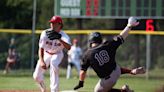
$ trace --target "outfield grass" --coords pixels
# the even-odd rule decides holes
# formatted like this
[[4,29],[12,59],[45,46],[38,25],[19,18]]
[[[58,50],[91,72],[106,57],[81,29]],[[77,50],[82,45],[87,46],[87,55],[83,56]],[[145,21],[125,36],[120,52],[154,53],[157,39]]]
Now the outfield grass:
[[[136,91],[134,92],[155,92],[156,89],[163,85],[164,85],[164,70],[153,70],[155,71],[151,71],[150,74],[149,80],[148,81],[145,77],[145,75],[133,76],[129,75],[125,75],[121,76],[121,77],[118,81],[115,87],[116,88],[120,88],[122,85],[127,84],[133,89]],[[27,70],[23,71],[21,70],[17,70],[19,71],[13,71],[9,74],[5,75],[2,74],[2,71],[0,71],[0,90],[10,90],[8,89],[15,90],[37,90],[38,88],[34,81],[33,81],[32,77],[32,73]],[[74,77],[70,79],[66,79],[65,76],[65,72],[67,72],[63,69],[61,69],[60,72],[60,90],[72,90],[74,86],[78,83],[78,79],[75,75],[77,74],[75,72],[73,75]],[[92,70],[89,72],[89,76],[86,78],[85,83],[83,88],[79,89],[79,92],[93,92],[94,87],[96,84],[98,80],[98,79],[95,75],[95,74]],[[49,88],[49,75],[47,71],[45,79],[47,87]],[[74,70],[73,71],[74,73]]]

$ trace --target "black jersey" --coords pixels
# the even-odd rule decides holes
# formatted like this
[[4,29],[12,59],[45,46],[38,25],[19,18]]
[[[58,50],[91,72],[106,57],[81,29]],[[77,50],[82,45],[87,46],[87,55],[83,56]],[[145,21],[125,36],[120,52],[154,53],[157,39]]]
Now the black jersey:
[[91,66],[100,78],[104,78],[110,75],[112,71],[116,68],[115,56],[117,48],[124,42],[123,38],[119,35],[114,37],[113,38],[112,40],[108,40],[104,42],[98,46],[97,47],[89,48],[84,54],[81,65],[82,66],[82,70],[86,71],[87,70],[89,66]]

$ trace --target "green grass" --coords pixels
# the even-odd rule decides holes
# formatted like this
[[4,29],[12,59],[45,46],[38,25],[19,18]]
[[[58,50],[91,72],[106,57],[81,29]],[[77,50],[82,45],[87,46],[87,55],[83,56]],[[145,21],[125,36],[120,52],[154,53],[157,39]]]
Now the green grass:
[[[128,84],[130,87],[131,88],[135,90],[135,92],[155,92],[156,89],[163,85],[164,85],[164,70],[154,70],[150,72],[150,76],[148,81],[145,77],[145,75],[134,76],[130,75],[125,75],[121,76],[121,77],[118,81],[115,87],[116,88],[121,88],[124,84]],[[20,70],[16,71],[12,71],[10,74],[4,75],[2,73],[2,71],[0,71],[0,90],[37,90],[38,88],[33,79],[32,78],[32,73],[28,70]],[[60,72],[60,90],[72,90],[74,86],[78,83],[78,77],[77,79],[75,70],[72,71],[74,72],[73,75],[74,77],[70,79],[66,79],[65,76],[65,72],[67,72],[63,69],[61,69]],[[80,92],[93,92],[94,87],[96,84],[98,80],[98,79],[95,75],[95,73],[91,70],[89,73],[90,76],[86,78],[85,83],[83,88],[79,89]],[[45,78],[46,81],[46,85],[48,89],[49,87],[49,75],[47,71]]]

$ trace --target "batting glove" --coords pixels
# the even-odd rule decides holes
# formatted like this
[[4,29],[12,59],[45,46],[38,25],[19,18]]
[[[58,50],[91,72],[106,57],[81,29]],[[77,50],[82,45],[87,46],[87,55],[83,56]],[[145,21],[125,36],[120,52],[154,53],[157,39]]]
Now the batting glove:
[[127,26],[130,27],[134,27],[138,25],[139,23],[138,19],[135,17],[129,17]]
[[73,88],[75,89],[73,90],[76,90],[82,87],[83,87],[84,81],[79,81],[79,84]]

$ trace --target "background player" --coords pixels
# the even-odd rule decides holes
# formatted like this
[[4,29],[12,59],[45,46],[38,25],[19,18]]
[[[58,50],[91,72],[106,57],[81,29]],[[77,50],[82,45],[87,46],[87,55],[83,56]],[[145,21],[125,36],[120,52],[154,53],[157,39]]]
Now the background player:
[[61,30],[63,26],[63,22],[60,16],[53,16],[49,22],[50,22],[50,26],[51,28],[45,30],[41,33],[39,43],[39,49],[38,53],[39,55],[39,59],[35,70],[33,74],[33,76],[34,80],[38,83],[40,88],[42,92],[46,92],[46,88],[44,82],[44,75],[43,75],[45,71],[49,66],[50,68],[50,86],[51,92],[59,92],[59,69],[58,65],[61,63],[63,56],[63,50],[65,47],[68,51],[71,47],[71,44],[69,36],[63,31]]
[[115,92],[130,92],[132,91],[128,89],[128,86],[123,86],[123,88],[121,89],[113,89],[113,87],[117,81],[120,76],[121,73],[130,73],[135,74],[142,73],[146,72],[142,69],[144,68],[138,68],[131,70],[123,68],[120,68],[117,63],[116,65],[115,56],[117,48],[124,42],[124,41],[132,27],[137,26],[139,23],[136,18],[132,17],[131,16],[128,20],[128,23],[124,30],[117,36],[113,37],[113,39],[112,40],[108,40],[104,42],[102,42],[102,37],[100,33],[99,32],[95,32],[90,34],[89,43],[90,47],[85,53],[83,57],[82,63],[81,65],[82,67],[80,72],[80,76],[79,83],[74,89],[75,90],[83,86],[86,74],[86,72],[89,66],[91,66],[96,73],[97,75],[100,79],[95,87],[94,92],[110,92],[108,91]]
[[16,50],[15,41],[15,39],[13,38],[11,38],[9,47],[8,52],[7,61],[4,72],[2,73],[7,74],[8,73],[10,69],[12,64],[15,64],[17,59],[18,59],[18,54]]
[[72,48],[68,51],[67,55],[68,53],[68,62],[67,71],[66,78],[69,79],[71,75],[71,70],[72,66],[75,66],[77,70],[79,76],[81,67],[80,64],[82,52],[81,48],[78,46],[78,41],[75,37],[72,42],[74,44],[70,47]]

